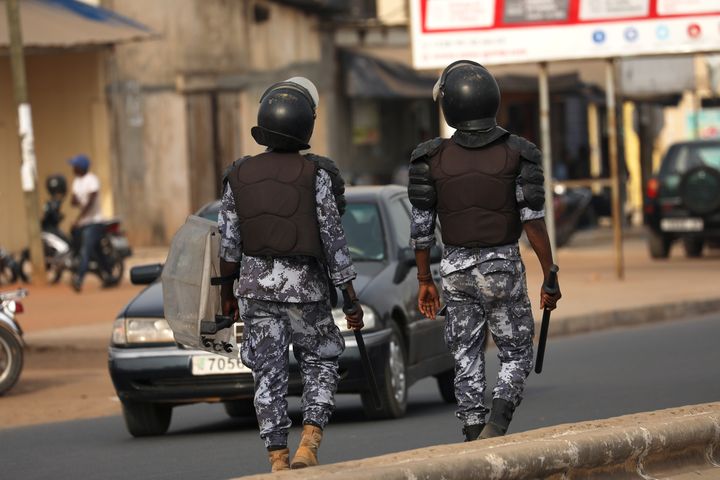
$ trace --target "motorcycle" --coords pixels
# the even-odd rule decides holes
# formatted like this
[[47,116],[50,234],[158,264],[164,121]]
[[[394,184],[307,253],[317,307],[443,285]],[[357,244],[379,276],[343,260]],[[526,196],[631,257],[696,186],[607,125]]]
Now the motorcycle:
[[0,247],[0,284],[12,284],[19,280],[25,282],[29,281],[22,270],[21,265],[15,258],[15,257],[6,250]]
[[16,315],[24,311],[23,305],[19,300],[27,295],[27,290],[21,289],[11,292],[0,292],[0,397],[14,386],[18,379],[23,368],[24,352],[23,332],[19,324],[15,319]]
[[[77,272],[80,262],[80,253],[81,243],[79,231],[74,232],[70,237],[59,228],[64,216],[61,211],[62,202],[67,192],[67,185],[65,179],[62,175],[53,175],[48,178],[46,185],[50,198],[45,204],[41,226],[41,234],[48,280],[54,284],[60,281],[65,271]],[[91,257],[87,272],[95,274],[101,279],[103,286],[108,287],[119,284],[124,274],[124,259],[130,256],[132,252],[126,237],[121,229],[121,222],[117,219],[112,219],[101,223],[104,231],[98,247]],[[23,262],[29,259],[29,253],[26,249],[23,255]]]
[[588,188],[567,188],[562,185],[556,185],[554,189],[554,204],[556,235],[556,243],[558,247],[566,245],[574,234],[582,224],[584,218],[588,215],[591,208],[592,196],[592,191]]

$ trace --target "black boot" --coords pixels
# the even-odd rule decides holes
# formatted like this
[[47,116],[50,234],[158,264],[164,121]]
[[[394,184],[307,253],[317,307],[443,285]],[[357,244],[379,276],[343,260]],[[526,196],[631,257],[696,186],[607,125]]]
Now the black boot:
[[486,424],[483,423],[479,424],[463,425],[462,431],[465,437],[465,442],[473,441],[478,439]]
[[493,399],[491,412],[489,420],[479,437],[481,439],[491,438],[505,435],[511,421],[515,407],[512,403],[500,398]]

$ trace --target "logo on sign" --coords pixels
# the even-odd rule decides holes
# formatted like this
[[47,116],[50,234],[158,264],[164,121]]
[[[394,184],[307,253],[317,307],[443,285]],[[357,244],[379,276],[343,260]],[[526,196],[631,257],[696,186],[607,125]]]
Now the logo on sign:
[[592,36],[593,42],[598,44],[603,43],[606,39],[606,35],[604,31],[598,30],[593,32]]
[[639,34],[637,29],[633,27],[628,27],[624,32],[624,37],[627,41],[632,42],[633,42],[638,39]]
[[700,37],[701,33],[701,28],[698,24],[694,23],[689,25],[687,30],[688,34],[691,38],[696,38]]
[[668,39],[670,35],[670,31],[668,27],[665,25],[659,25],[656,30],[656,37],[660,40],[664,40]]

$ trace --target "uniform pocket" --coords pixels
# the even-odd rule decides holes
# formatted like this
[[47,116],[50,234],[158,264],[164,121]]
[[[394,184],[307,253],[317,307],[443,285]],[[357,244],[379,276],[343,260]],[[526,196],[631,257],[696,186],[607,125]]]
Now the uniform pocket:
[[249,322],[244,322],[243,337],[240,349],[241,360],[243,364],[251,369],[254,369],[256,356],[255,353],[255,346],[254,344],[256,340],[253,334],[253,330]]
[[317,323],[315,327],[317,334],[317,352],[320,358],[327,359],[337,358],[342,354],[345,349],[345,341],[338,327],[331,318]]
[[511,306],[512,326],[514,334],[523,338],[532,338],[534,334],[534,320],[529,299],[526,297],[516,302]]

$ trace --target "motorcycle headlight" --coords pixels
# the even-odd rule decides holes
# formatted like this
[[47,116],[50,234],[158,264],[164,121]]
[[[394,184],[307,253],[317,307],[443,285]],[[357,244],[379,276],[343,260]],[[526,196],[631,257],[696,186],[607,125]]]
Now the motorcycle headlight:
[[112,337],[112,343],[116,345],[133,345],[142,344],[173,343],[175,342],[173,333],[167,321],[162,318],[117,318],[114,323]]
[[[363,318],[364,326],[363,331],[376,329],[377,325],[377,315],[373,309],[365,304],[360,304],[363,311]],[[335,323],[339,328],[342,333],[351,332],[351,330],[347,328],[347,324],[346,317],[341,308],[336,308],[332,310],[333,318]]]

